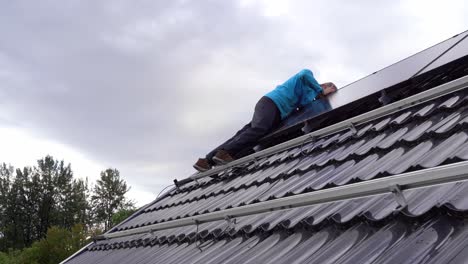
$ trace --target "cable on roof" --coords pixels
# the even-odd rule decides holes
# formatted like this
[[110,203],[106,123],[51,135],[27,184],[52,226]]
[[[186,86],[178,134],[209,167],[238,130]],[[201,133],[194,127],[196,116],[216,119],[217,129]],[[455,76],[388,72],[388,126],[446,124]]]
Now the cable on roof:
[[[158,194],[156,198],[157,199],[158,199],[160,195],[161,195],[163,191],[167,189],[169,187],[174,186],[174,184],[171,184],[167,186],[162,189]],[[174,180],[175,182],[177,181],[175,180]],[[176,186],[178,189],[177,185]]]

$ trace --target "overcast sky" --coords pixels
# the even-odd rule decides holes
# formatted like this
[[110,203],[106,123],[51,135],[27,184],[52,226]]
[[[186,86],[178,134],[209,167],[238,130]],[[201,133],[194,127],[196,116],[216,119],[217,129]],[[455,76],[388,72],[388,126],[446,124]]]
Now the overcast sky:
[[70,0],[64,1],[18,1],[0,0],[0,161],[19,167],[35,164],[36,160],[48,154],[71,163],[77,177],[87,177],[93,182],[106,167],[116,167],[131,187],[130,197],[140,206],[150,201],[175,178],[185,178],[193,173],[192,165],[198,158],[229,137],[251,118],[254,105],[261,96],[302,68],[311,68],[319,82],[332,81],[342,86],[436,43],[468,29],[468,9],[463,1],[384,1],[256,1],[252,0],[234,1],[125,1],[121,0],[103,1]]

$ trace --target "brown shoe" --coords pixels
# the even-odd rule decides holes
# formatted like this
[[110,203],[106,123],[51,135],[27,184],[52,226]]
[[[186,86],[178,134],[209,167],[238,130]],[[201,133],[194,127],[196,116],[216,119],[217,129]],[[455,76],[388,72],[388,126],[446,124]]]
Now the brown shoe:
[[209,163],[207,159],[205,158],[199,158],[197,162],[193,165],[194,168],[200,172],[202,172],[210,170],[212,167]]
[[227,151],[223,150],[219,150],[213,158],[213,160],[216,164],[221,165],[227,164],[228,163],[234,160],[234,159]]

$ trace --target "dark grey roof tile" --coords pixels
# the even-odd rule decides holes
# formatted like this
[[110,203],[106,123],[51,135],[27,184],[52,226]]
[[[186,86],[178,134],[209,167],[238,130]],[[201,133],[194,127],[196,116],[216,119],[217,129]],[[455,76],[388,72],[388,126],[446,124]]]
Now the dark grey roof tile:
[[338,164],[335,166],[331,165],[333,169],[333,171],[316,179],[316,180],[312,182],[308,185],[310,189],[317,190],[321,189],[325,186],[332,184],[336,185],[340,185],[344,183],[349,181],[349,171],[353,171],[357,170],[360,166],[364,166],[366,162],[373,158],[377,158],[375,156],[371,157],[367,157],[356,164],[356,161],[352,159],[340,164]]
[[247,251],[252,249],[258,244],[261,239],[257,236],[253,236],[245,239],[241,238],[235,238],[234,240],[230,241],[217,252],[219,254],[214,254],[211,259],[207,259],[207,262],[198,261],[198,263],[214,264],[217,263],[226,263],[230,259],[235,259],[242,255]]
[[422,142],[405,153],[400,157],[396,159],[390,164],[386,170],[388,172],[391,174],[398,174],[402,173],[406,171],[411,167],[417,164],[419,160],[431,150],[433,146],[433,142],[429,140]]
[[460,132],[455,134],[444,140],[438,144],[429,152],[417,163],[424,168],[429,168],[434,167],[439,165],[443,162],[454,153],[454,151],[468,139],[468,135],[464,132]]
[[379,200],[383,198],[380,194],[376,196],[366,197],[347,200],[346,206],[335,212],[331,219],[338,223],[345,223],[353,219],[367,210],[369,206],[375,204]]
[[245,194],[245,197],[242,198],[240,203],[236,206],[248,204],[258,201],[258,199],[267,193],[272,193],[274,189],[273,188],[281,182],[284,181],[281,179],[274,182],[268,183],[270,182],[261,185],[252,190],[250,194]]
[[322,139],[318,142],[313,141],[311,142],[305,142],[299,146],[296,152],[290,157],[295,158],[308,152],[311,151],[317,147],[317,145],[326,140]]
[[456,103],[462,98],[458,95],[456,95],[449,98],[439,105],[438,108],[450,108],[456,105]]
[[436,256],[431,256],[431,258],[427,259],[427,263],[430,264],[449,263],[453,264],[457,263],[462,264],[466,263],[468,256],[468,252],[466,249],[468,246],[468,225],[456,225],[457,231],[453,233],[446,243],[441,243],[442,245],[436,249],[438,254],[433,254]]
[[337,235],[335,230],[333,230],[330,228],[326,228],[309,237],[305,236],[304,237],[301,243],[283,255],[276,258],[271,263],[304,263],[305,259],[315,254],[336,238]]
[[291,209],[291,210],[279,223],[280,226],[285,229],[291,229],[295,227],[302,222],[303,223],[308,224],[305,220],[314,215],[316,211],[320,209],[322,205],[309,205],[311,206],[306,206],[302,208],[297,208]]
[[350,250],[334,263],[339,264],[371,263],[375,263],[375,260],[382,254],[387,251],[396,243],[400,241],[404,238],[407,233],[407,228],[404,224],[398,223],[394,223],[383,227],[375,232],[376,233],[369,232],[371,235],[363,242],[358,244]]
[[459,113],[453,113],[453,114],[446,118],[445,123],[439,127],[435,130],[435,133],[441,134],[442,133],[446,133],[457,125],[458,125],[459,121],[461,118],[461,114]]
[[405,151],[403,147],[398,148],[394,149],[378,159],[377,161],[366,166],[362,168],[353,175],[354,179],[358,178],[361,180],[368,180],[373,178],[380,173],[388,170],[392,164],[393,161],[400,158],[404,153]]
[[365,139],[361,139],[345,148],[343,145],[344,150],[336,154],[335,156],[331,157],[332,158],[338,161],[341,161],[345,159],[350,155],[354,153],[361,147],[365,144],[367,140]]
[[242,254],[238,255],[234,258],[231,257],[229,260],[225,260],[221,263],[248,263],[253,261],[258,255],[262,255],[263,254],[269,250],[281,240],[285,237],[281,235],[276,233],[265,238],[255,245],[255,247],[242,253]]
[[294,170],[296,170],[300,172],[308,171],[310,168],[316,164],[316,161],[322,159],[328,155],[328,153],[324,152],[323,152],[316,155],[311,155],[305,156],[300,158],[298,163]]
[[[334,183],[338,185],[346,181],[347,178],[343,179],[345,177],[349,174],[345,173],[350,169],[360,165],[356,165],[354,160],[351,160],[336,166],[332,165],[325,168],[325,169],[320,171],[317,175],[317,177],[306,184],[303,187],[310,189],[317,190],[321,189],[325,186],[331,183]],[[326,168],[333,168],[333,170],[328,172]]]
[[332,241],[325,247],[324,247],[316,254],[314,254],[306,259],[302,260],[299,262],[292,262],[295,263],[334,263],[340,258],[354,247],[358,245],[370,235],[373,231],[368,231],[369,228],[364,225],[357,225],[347,230],[338,237]]
[[395,198],[392,194],[383,194],[385,195],[380,195],[381,197],[380,199],[376,199],[376,201],[372,204],[364,211],[362,213],[363,216],[372,221],[379,221],[391,215],[399,206]]
[[335,213],[348,205],[347,201],[339,201],[337,202],[328,203],[324,204],[321,204],[315,207],[311,207],[310,209],[309,216],[302,219],[301,221],[306,224],[309,225],[313,226],[318,225],[331,216],[335,214]]
[[468,142],[466,142],[458,148],[453,156],[464,160],[468,160]]
[[464,181],[466,182],[460,182],[456,183],[455,187],[447,193],[447,196],[440,202],[445,206],[446,206],[452,210],[455,211],[468,211],[468,182]]
[[441,115],[436,116],[441,119],[437,121],[439,122],[434,123],[434,125],[430,128],[428,129],[426,133],[439,130],[441,128],[453,119],[456,118],[459,113],[455,113],[447,114],[445,113]]
[[377,147],[382,149],[386,149],[393,146],[394,144],[408,132],[409,128],[407,127],[403,127],[393,131],[389,131],[386,137],[379,143],[378,143]]
[[408,120],[411,116],[412,112],[411,110],[405,110],[407,111],[403,112],[397,116],[391,121],[390,122],[391,125],[399,125],[403,123]]
[[331,149],[327,152],[325,156],[320,156],[322,157],[316,160],[315,160],[313,165],[315,165],[321,167],[323,166],[335,158],[335,157],[344,155],[343,152],[345,150],[345,146],[342,146],[334,149]]
[[[259,194],[255,200],[260,201],[266,201],[271,199],[275,199],[281,197],[283,197],[285,193],[289,191],[291,187],[295,182],[291,180],[287,179],[281,179],[275,182],[274,181],[274,186],[271,186],[271,188]],[[297,178],[300,176],[297,174],[291,177]]]
[[304,238],[303,233],[294,233],[290,235],[282,237],[282,239],[278,240],[272,247],[265,251],[260,253],[256,252],[249,258],[245,260],[245,263],[274,263],[282,256],[295,248]]
[[407,209],[401,212],[411,215],[409,216],[418,216],[423,214],[427,212],[433,208],[433,207],[438,206],[443,197],[446,196],[449,191],[453,189],[454,185],[453,182],[449,184],[439,185],[420,189],[416,189],[407,191],[403,191],[403,195],[404,195],[407,201],[408,205]]
[[[386,136],[387,135],[383,133],[371,138],[370,141],[368,138],[367,142],[359,147],[358,149],[353,152],[358,155],[363,155],[367,153],[372,149],[376,147],[378,143],[382,141]],[[338,157],[337,160],[340,160]]]
[[436,103],[429,103],[427,104],[419,110],[413,114],[413,117],[424,117],[432,113],[436,108]]
[[401,138],[402,140],[410,142],[420,139],[421,136],[426,133],[429,129],[429,128],[433,126],[434,122],[433,120],[426,120],[421,123],[413,127]]
[[370,124],[363,125],[363,127],[358,130],[356,134],[356,138],[357,136],[358,138],[362,136],[368,132],[374,125],[372,123],[368,123]]
[[375,262],[378,263],[405,263],[409,264],[418,263],[423,263],[428,261],[427,257],[431,256],[435,251],[440,243],[446,240],[453,231],[453,226],[450,222],[443,219],[436,219],[425,224],[404,239],[395,244],[387,251],[380,256]]
[[371,131],[377,131],[375,132],[381,131],[386,128],[392,119],[393,118],[389,116],[382,119],[376,123],[371,127]]
[[351,138],[352,138],[355,133],[353,131],[349,130],[348,130],[341,135],[340,136],[337,140],[337,143],[341,143],[340,144],[346,141]]
[[[317,147],[322,149],[326,148],[332,144],[337,142],[341,135],[340,133],[337,133],[330,136],[323,138],[323,142],[317,142]],[[307,151],[309,152],[313,151],[311,150],[313,149],[309,150]]]

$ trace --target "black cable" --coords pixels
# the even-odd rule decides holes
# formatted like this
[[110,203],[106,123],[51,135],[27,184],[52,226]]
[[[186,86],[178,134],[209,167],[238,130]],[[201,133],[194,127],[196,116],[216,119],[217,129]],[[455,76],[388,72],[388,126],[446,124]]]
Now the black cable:
[[167,186],[162,189],[157,196],[156,199],[158,199],[162,192],[168,188],[169,187],[174,186],[174,184],[171,184]]

